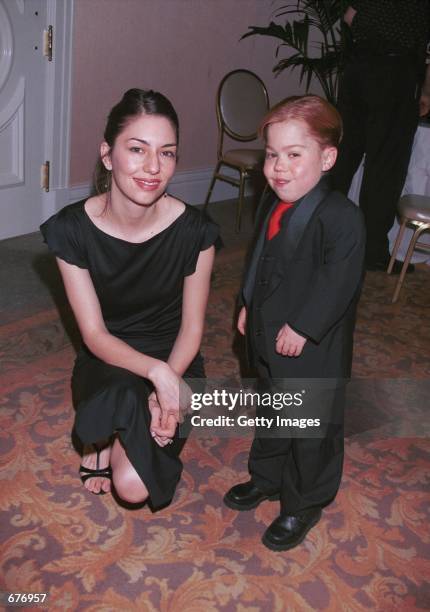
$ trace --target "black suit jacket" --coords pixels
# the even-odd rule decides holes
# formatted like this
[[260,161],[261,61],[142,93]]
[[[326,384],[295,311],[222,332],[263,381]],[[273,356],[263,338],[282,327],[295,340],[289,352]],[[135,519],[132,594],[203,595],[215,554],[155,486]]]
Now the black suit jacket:
[[[361,211],[340,193],[331,191],[327,178],[323,177],[315,188],[295,204],[287,223],[283,223],[279,234],[271,245],[264,238],[271,212],[278,202],[278,198],[269,195],[262,203],[260,231],[245,273],[242,294],[243,300],[248,309],[248,340],[254,364],[257,357],[262,356],[267,363],[272,377],[287,378],[346,378],[350,376],[352,357],[352,343],[356,309],[363,277],[365,233]],[[296,358],[279,355],[275,350],[275,339],[279,329],[286,323],[308,339],[301,355]],[[262,265],[262,258],[270,261]]]

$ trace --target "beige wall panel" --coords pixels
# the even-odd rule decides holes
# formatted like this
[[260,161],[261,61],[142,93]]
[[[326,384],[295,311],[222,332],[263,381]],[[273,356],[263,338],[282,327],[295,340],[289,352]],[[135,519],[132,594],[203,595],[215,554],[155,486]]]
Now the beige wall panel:
[[108,110],[121,96],[125,90],[132,87],[151,88],[161,91],[171,99],[179,115],[181,131],[181,142],[179,170],[191,170],[213,166],[216,158],[216,138],[215,97],[218,84],[225,73],[236,68],[247,68],[257,73],[266,83],[272,104],[287,95],[300,93],[297,76],[287,72],[276,78],[272,74],[276,41],[268,38],[252,37],[243,41],[238,41],[249,25],[267,25],[275,5],[271,0],[75,0],[73,67],[71,185],[88,182],[91,176]]

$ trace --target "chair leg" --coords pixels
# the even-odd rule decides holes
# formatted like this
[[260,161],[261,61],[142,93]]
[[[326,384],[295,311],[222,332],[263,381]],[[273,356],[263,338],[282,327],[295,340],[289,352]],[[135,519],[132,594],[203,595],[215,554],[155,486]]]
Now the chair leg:
[[417,227],[415,230],[410,242],[408,249],[402,268],[395,290],[392,300],[394,304],[397,300],[406,274],[407,268],[410,262],[416,243],[418,239],[421,234],[426,229]]
[[241,219],[243,203],[244,195],[245,178],[245,174],[241,170],[240,173],[239,197],[237,205],[236,226],[236,233],[240,232],[241,223]]
[[394,265],[399,247],[401,243],[404,233],[406,227],[407,219],[403,218],[396,239],[392,253],[387,271],[387,274],[391,274]]
[[218,174],[221,164],[222,163],[218,162],[215,168],[211,181],[207,195],[204,204],[203,208],[203,212],[206,212],[209,202],[217,177],[216,175]]

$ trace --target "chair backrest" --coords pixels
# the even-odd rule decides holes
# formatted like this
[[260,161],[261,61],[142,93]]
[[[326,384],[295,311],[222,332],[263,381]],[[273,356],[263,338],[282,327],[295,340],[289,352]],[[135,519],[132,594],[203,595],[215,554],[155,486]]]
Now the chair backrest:
[[220,83],[217,99],[217,114],[220,130],[226,132],[233,140],[248,141],[256,139],[259,124],[269,107],[269,101],[267,91],[262,80],[252,72],[244,69],[238,69],[227,74]]

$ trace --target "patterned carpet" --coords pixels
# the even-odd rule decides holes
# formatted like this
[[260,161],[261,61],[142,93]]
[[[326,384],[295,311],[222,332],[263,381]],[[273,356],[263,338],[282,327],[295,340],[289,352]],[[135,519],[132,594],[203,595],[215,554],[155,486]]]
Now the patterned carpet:
[[[381,273],[368,273],[361,303],[356,335],[354,377],[348,403],[345,471],[340,493],[303,545],[287,553],[272,553],[259,542],[262,532],[277,514],[277,503],[263,503],[257,510],[238,514],[222,505],[222,495],[233,483],[247,478],[246,461],[250,439],[191,438],[183,451],[185,472],[171,506],[155,514],[146,507],[133,511],[118,505],[112,496],[97,497],[85,492],[77,476],[78,457],[71,442],[72,411],[68,379],[75,354],[65,329],[73,329],[69,313],[60,318],[56,310],[46,310],[0,327],[1,382],[3,390],[1,408],[1,591],[49,593],[46,609],[55,610],[174,612],[344,610],[412,611],[430,609],[430,550],[429,513],[430,447],[428,418],[430,329],[428,322],[430,271],[421,268],[408,278],[399,301],[394,307],[390,302],[395,280]],[[240,247],[221,251],[217,261],[204,344],[208,374],[214,377],[238,373],[237,342],[232,350],[232,314],[244,256]]]

